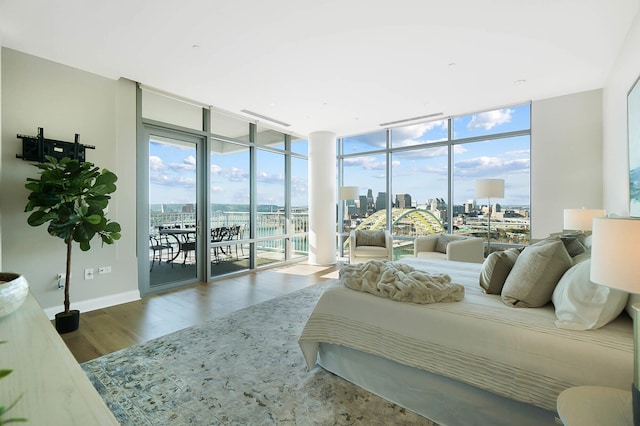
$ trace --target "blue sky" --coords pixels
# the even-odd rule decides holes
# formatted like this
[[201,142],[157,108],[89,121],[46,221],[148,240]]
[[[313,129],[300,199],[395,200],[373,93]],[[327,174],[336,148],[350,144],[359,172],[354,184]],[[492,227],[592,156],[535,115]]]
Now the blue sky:
[[[454,146],[454,203],[459,204],[474,198],[475,180],[481,178],[505,178],[505,199],[495,201],[508,205],[529,205],[529,136],[486,141]],[[196,155],[194,145],[175,143],[151,142],[150,147],[150,203],[195,203]],[[435,147],[392,154],[392,194],[409,193],[420,205],[428,198],[447,198],[447,147]],[[210,194],[213,203],[249,204],[249,160],[248,151],[228,143],[216,148],[212,157]],[[456,139],[527,129],[531,126],[529,104],[455,118],[453,132]],[[282,155],[259,150],[257,178],[258,183],[257,194],[259,204],[284,205],[284,163]],[[358,185],[363,196],[370,187],[375,194],[385,191],[385,155],[363,155],[345,158],[345,185]],[[397,148],[447,140],[447,119],[392,129],[392,147]],[[385,131],[381,131],[345,139],[344,154],[371,152],[385,147]],[[292,202],[294,206],[307,206],[307,171],[305,161],[293,158]],[[294,142],[295,152],[307,153],[307,141]]]
[[[530,197],[529,171],[530,165],[530,145],[528,136],[453,145],[454,183],[454,204],[460,204],[474,198],[475,180],[482,178],[505,178],[505,198],[495,201],[507,205],[528,205]],[[448,164],[448,149],[444,146],[392,153],[392,194],[409,193],[418,204],[424,204],[428,198],[447,198]],[[529,104],[471,115],[454,119],[454,139],[460,139],[526,129],[530,127]],[[385,154],[363,155],[344,158],[344,185],[358,185],[363,196],[370,187],[375,195],[379,192],[385,192]],[[392,129],[392,149],[447,140],[447,119],[405,127]],[[345,139],[344,155],[385,148],[384,131]],[[487,200],[477,200],[481,203]]]
[[[196,198],[196,151],[193,145],[157,139],[159,141],[150,143],[150,204],[162,203],[175,204],[195,203]],[[210,178],[211,180],[210,191],[212,203],[229,204],[249,204],[249,157],[248,150],[231,144],[224,144],[217,150],[223,153],[212,153],[211,158]],[[257,175],[257,190],[258,204],[274,204],[280,206],[284,205],[284,155],[260,150],[257,159],[258,170]],[[307,175],[306,162],[295,158],[292,162],[292,206],[307,206]],[[300,142],[306,145],[306,141]]]

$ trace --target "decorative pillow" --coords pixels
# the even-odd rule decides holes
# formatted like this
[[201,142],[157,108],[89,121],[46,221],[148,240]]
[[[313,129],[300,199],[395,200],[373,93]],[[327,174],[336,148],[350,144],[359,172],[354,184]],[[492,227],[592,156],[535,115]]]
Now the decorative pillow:
[[452,240],[449,236],[444,234],[440,234],[438,237],[434,251],[437,252],[446,254],[446,250],[448,243]]
[[376,246],[385,247],[385,232],[382,230],[375,231],[365,230],[356,230],[356,246]]
[[591,249],[592,247],[592,235],[588,235],[590,236],[585,236],[585,240],[584,240],[583,244],[587,249]]
[[569,254],[572,258],[578,255],[583,253],[587,250],[577,235],[561,235],[560,239],[563,243]]
[[572,266],[573,262],[563,244],[560,240],[542,243],[526,247],[518,257],[512,270],[506,280],[501,293],[502,301],[509,306],[516,307],[540,307],[549,302],[556,285],[566,270]]
[[597,284],[590,281],[590,272],[591,260],[589,259],[575,265],[565,272],[555,289],[552,296],[552,300],[555,306],[556,318],[555,325],[559,328],[573,330],[587,330],[600,328],[617,318],[625,307],[630,296],[626,292]]
[[503,251],[499,251],[491,253],[482,264],[479,281],[481,286],[485,293],[490,294],[501,294],[502,288],[518,257],[520,250],[514,248]]

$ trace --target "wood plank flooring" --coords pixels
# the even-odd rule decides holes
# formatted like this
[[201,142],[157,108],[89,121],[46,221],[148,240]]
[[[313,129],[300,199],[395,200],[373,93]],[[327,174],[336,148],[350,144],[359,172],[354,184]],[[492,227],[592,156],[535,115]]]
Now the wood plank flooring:
[[235,311],[305,287],[338,277],[340,264],[325,267],[300,263],[286,266],[255,272],[210,283],[203,283],[145,297],[141,300],[81,314],[80,326],[78,330],[61,336],[77,361],[81,363],[135,344],[144,342]]

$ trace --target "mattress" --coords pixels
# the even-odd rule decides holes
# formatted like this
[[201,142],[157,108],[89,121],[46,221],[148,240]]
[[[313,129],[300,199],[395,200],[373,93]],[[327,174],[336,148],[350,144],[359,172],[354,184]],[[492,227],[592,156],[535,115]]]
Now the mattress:
[[337,281],[324,292],[310,316],[298,340],[309,369],[316,365],[319,342],[340,345],[453,379],[507,398],[549,410],[555,410],[557,396],[565,388],[580,385],[598,385],[629,389],[633,376],[633,348],[631,319],[624,315],[599,330],[575,331],[557,329],[554,324],[555,315],[552,304],[541,308],[511,308],[502,303],[499,296],[484,294],[478,284],[481,265],[462,262],[409,258],[402,261],[423,271],[449,274],[453,282],[465,285],[465,298],[459,302],[422,305],[394,301],[345,288]]

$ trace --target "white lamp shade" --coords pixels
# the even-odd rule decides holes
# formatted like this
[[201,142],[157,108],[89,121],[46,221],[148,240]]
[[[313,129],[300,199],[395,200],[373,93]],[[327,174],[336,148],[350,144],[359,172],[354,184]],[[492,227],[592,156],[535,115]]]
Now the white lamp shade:
[[563,228],[567,230],[580,230],[587,231],[592,230],[593,217],[598,217],[605,216],[605,211],[600,209],[564,209],[564,213]]
[[339,199],[342,200],[354,200],[358,199],[359,195],[359,187],[357,186],[341,186],[343,187],[339,187]]
[[640,253],[640,219],[595,217],[593,221],[591,264],[591,282],[633,293],[640,293],[640,262],[638,257]]
[[476,185],[475,196],[478,198],[504,198],[504,179],[480,179],[476,181]]

